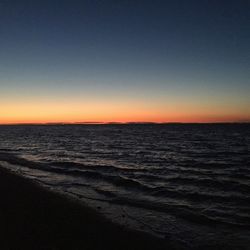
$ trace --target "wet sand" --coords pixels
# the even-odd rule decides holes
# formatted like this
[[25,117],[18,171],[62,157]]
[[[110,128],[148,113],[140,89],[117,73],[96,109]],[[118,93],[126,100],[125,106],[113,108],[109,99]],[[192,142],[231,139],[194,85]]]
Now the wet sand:
[[72,250],[77,249],[124,249],[128,250],[137,249],[174,249],[168,244],[166,240],[157,239],[143,233],[130,231],[118,225],[111,223],[91,209],[83,205],[76,201],[66,198],[59,194],[45,190],[45,189],[30,181],[0,168],[0,195],[1,199],[0,212],[0,249],[4,250],[7,249],[68,249]]

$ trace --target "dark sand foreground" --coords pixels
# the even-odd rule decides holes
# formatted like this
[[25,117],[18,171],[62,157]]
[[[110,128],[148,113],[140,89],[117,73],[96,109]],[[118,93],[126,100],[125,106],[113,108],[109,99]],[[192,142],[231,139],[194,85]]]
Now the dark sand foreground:
[[[146,249],[155,250],[165,249],[163,250],[183,249],[179,244],[177,245],[169,239],[159,239],[143,233],[129,230],[121,226],[111,223],[91,209],[72,199],[69,199],[57,193],[51,192],[24,178],[11,173],[0,166],[0,250],[30,250],[44,249],[51,250],[63,249],[72,250],[90,249],[125,250],[142,250]],[[241,250],[250,249],[245,243],[242,247],[225,242],[221,244],[214,242],[210,242],[209,247],[206,243],[202,246],[185,247],[184,249],[203,250]]]
[[172,247],[166,245],[166,241],[160,240],[138,232],[129,231],[120,226],[113,224],[97,214],[89,208],[83,206],[77,202],[48,191],[25,179],[0,168],[0,250],[11,249],[30,249],[34,250],[39,249],[67,249],[71,250],[78,249],[124,249],[128,250],[137,249],[172,249]]

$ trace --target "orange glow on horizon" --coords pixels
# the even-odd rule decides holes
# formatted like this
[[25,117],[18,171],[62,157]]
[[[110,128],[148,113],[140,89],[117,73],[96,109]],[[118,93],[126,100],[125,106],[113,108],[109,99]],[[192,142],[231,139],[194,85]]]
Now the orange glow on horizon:
[[5,118],[0,117],[0,124],[35,124],[58,123],[110,123],[115,122],[119,123],[140,122],[166,123],[170,122],[191,123],[205,123],[228,122],[250,122],[250,118],[242,116],[234,115],[208,116],[202,115],[172,114],[158,114],[142,113],[138,114],[134,113],[130,114],[118,115],[114,113],[113,115],[111,114],[107,115],[103,114],[97,114],[89,116],[79,115],[80,116],[57,114],[59,115],[43,116],[33,116],[25,117],[25,115],[10,116]]
[[154,122],[159,123],[170,122],[197,123],[228,122],[249,122],[250,120],[249,110],[229,107],[223,107],[219,108],[214,103],[214,106],[208,105],[198,105],[194,103],[174,103],[172,102],[168,104],[164,103],[132,101],[116,100],[101,101],[93,100],[47,101],[33,101],[5,102],[0,103],[0,124],[40,123],[79,123],[92,122],[100,123],[119,122],[123,123],[130,122]]

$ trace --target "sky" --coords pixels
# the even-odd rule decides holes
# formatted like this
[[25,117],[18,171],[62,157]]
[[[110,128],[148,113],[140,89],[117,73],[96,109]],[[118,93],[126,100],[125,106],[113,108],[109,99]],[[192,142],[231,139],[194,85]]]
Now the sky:
[[250,121],[250,0],[195,0],[115,0],[89,0],[17,1],[0,0],[0,123],[36,123],[59,122],[243,122]]

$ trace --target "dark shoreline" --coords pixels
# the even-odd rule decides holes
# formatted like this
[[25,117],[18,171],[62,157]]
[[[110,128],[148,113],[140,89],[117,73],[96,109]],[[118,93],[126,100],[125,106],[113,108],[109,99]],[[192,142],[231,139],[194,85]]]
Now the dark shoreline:
[[109,221],[92,209],[74,199],[58,193],[50,191],[34,182],[7,170],[0,165],[0,195],[1,199],[0,206],[0,250],[28,250],[30,249],[35,250],[39,249],[48,250],[79,250],[83,249],[94,250],[104,249],[113,250],[175,250],[237,250],[246,250],[250,247],[243,242],[226,242],[222,238],[220,242],[205,242],[201,245],[191,246],[180,244],[170,238],[160,239],[143,232],[133,231],[127,228]]
[[108,221],[91,209],[72,199],[68,199],[59,194],[48,191],[32,182],[15,174],[11,173],[7,170],[0,168],[0,193],[1,197],[0,216],[1,223],[0,230],[0,249],[11,249],[68,249],[72,250],[77,249],[176,249],[172,246],[170,246],[166,240],[157,239],[141,232],[134,232],[112,223]]

